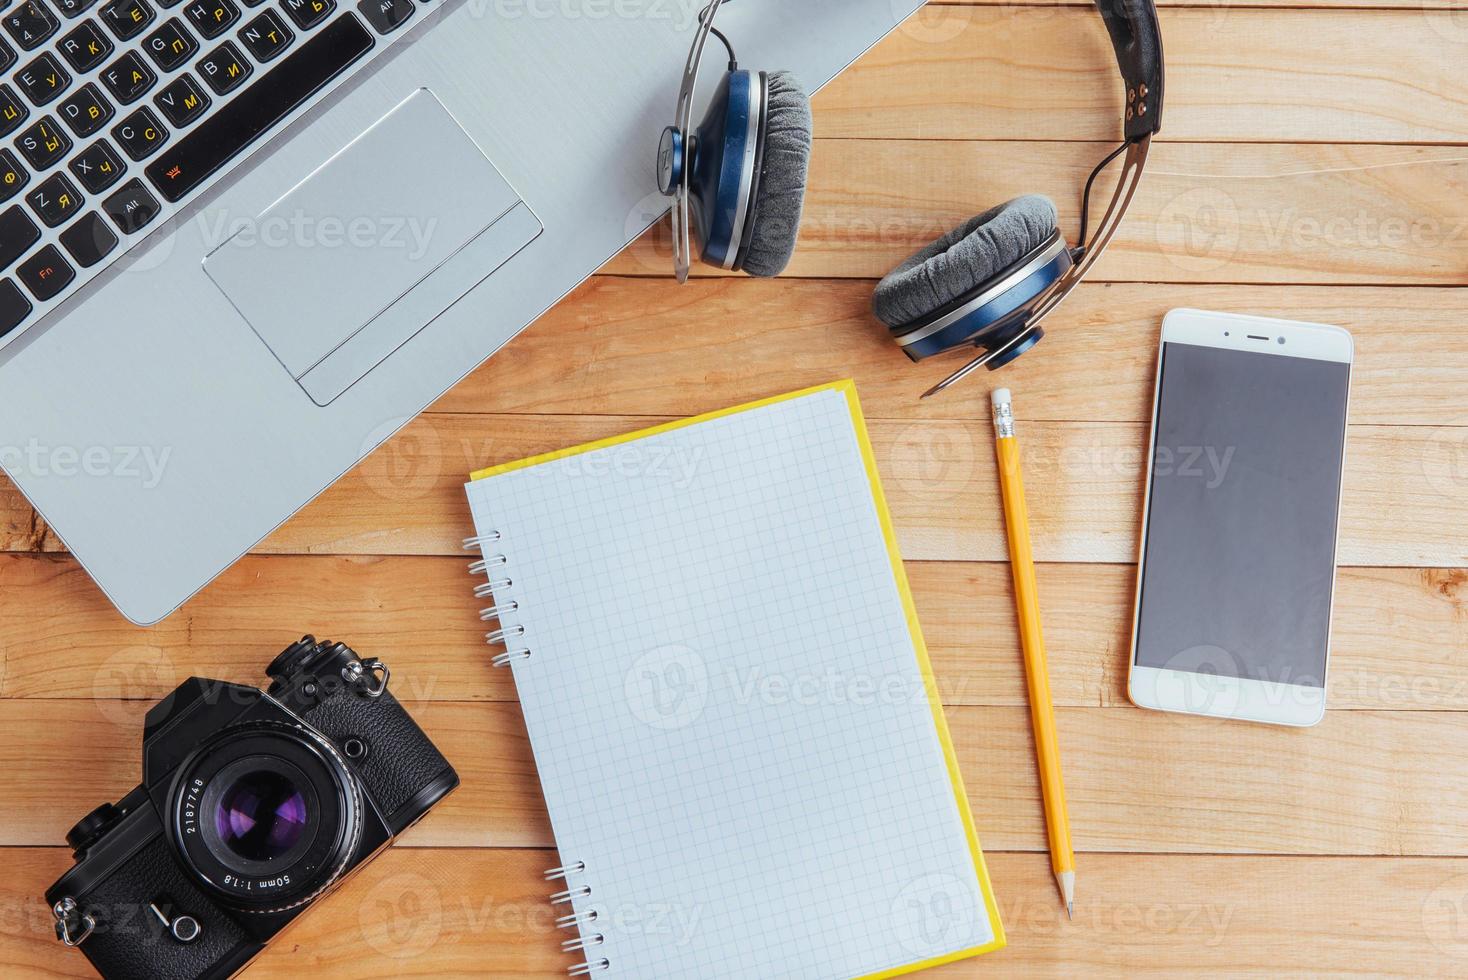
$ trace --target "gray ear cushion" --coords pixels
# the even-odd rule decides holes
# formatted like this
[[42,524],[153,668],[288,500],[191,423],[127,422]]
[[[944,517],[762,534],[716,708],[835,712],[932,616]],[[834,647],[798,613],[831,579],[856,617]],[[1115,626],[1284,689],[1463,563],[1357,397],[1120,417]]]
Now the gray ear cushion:
[[895,329],[921,320],[986,282],[1043,244],[1057,229],[1057,213],[1054,204],[1045,196],[1029,195],[1014,199],[984,212],[910,257],[878,284],[873,299],[873,310],[878,319]]
[[776,277],[785,269],[794,253],[804,200],[812,142],[812,118],[809,98],[801,82],[787,71],[768,74],[768,123],[761,173],[754,202],[756,213],[743,266],[745,273],[759,277]]

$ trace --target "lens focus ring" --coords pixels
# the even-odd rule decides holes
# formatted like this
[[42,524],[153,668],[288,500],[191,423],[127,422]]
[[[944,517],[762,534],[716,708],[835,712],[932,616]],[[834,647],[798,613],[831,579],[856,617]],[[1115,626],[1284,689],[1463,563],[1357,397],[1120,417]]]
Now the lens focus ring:
[[205,743],[179,767],[171,798],[170,838],[184,863],[201,883],[231,906],[250,912],[277,912],[305,905],[335,883],[349,866],[361,840],[363,803],[360,786],[333,745],[306,726],[265,721],[222,731]]

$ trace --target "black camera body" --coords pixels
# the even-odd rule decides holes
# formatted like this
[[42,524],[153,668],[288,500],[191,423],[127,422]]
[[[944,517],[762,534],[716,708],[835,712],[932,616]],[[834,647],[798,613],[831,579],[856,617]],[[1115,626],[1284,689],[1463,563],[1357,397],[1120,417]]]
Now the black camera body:
[[272,681],[267,690],[193,677],[148,711],[143,736],[143,783],[116,804],[104,804],[78,822],[67,835],[77,863],[46,892],[60,940],[81,949],[104,978],[225,978],[240,971],[288,924],[409,827],[459,784],[457,773],[387,689],[388,669],[378,661],[364,661],[344,644],[320,643],[308,636],[285,650],[266,670]]

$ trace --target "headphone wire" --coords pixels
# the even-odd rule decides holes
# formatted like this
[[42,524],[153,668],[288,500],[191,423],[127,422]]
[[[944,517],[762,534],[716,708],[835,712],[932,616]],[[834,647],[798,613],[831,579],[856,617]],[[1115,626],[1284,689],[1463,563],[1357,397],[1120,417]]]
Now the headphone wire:
[[1103,159],[1091,172],[1086,182],[1083,197],[1079,237],[1076,253],[1083,253],[1086,247],[1089,219],[1089,203],[1094,182],[1101,172],[1121,154],[1128,148],[1130,142],[1124,141]]
[[[731,72],[736,71],[738,67],[736,55],[731,43],[726,35],[710,23],[709,32],[719,39],[727,51],[729,58],[728,70]],[[714,4],[710,2],[700,13],[699,18],[700,24],[709,21]],[[725,0],[725,2],[732,2],[732,0]]]

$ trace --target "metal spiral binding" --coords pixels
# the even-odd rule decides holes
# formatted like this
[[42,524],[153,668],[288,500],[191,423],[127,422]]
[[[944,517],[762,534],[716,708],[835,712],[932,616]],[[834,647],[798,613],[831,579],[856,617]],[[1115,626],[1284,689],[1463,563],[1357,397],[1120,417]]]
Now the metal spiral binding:
[[570,874],[583,873],[586,869],[586,863],[580,861],[561,867],[549,869],[544,873],[545,880],[550,881],[561,879],[563,880],[568,878]]
[[525,627],[521,625],[508,627],[503,627],[486,634],[486,642],[491,645],[502,645],[507,639],[525,636]]
[[486,574],[490,569],[502,567],[507,563],[507,557],[501,554],[482,558],[469,565],[469,571],[471,575]]
[[509,651],[494,656],[491,660],[492,667],[504,667],[516,660],[528,660],[531,656],[531,650],[522,648],[517,650]]
[[483,545],[501,540],[502,536],[499,531],[493,531],[483,535],[465,538],[463,542],[463,549],[467,551],[481,550]]
[[[485,634],[486,643],[490,645],[503,645],[508,648],[491,659],[493,667],[504,667],[517,660],[530,659],[531,651],[527,648],[508,649],[509,639],[523,637],[526,632],[524,625],[504,625],[503,618],[506,613],[518,610],[519,606],[517,600],[504,600],[480,610],[481,621],[498,621],[501,627]],[[505,554],[495,554],[482,557],[468,565],[469,574],[477,576],[505,566],[509,562]],[[493,579],[475,586],[474,595],[477,599],[491,598],[513,587],[513,579],[506,578]],[[481,550],[485,545],[501,541],[504,535],[498,531],[492,531],[463,540],[465,550]]]
[[[582,953],[586,950],[604,945],[607,939],[603,933],[580,933],[581,926],[597,921],[599,915],[594,908],[559,917],[556,921],[557,928],[573,928],[578,930],[578,935],[562,942],[561,946],[564,953]],[[546,870],[543,877],[548,881],[563,880],[568,882],[571,876],[585,873],[587,867],[585,861],[574,861],[563,866]],[[574,904],[576,900],[589,898],[593,892],[589,884],[568,888],[550,897],[552,905]],[[599,959],[589,959],[568,969],[568,975],[574,977],[610,970],[610,961],[604,957]]]
[[[607,939],[603,933],[581,933],[581,927],[598,920],[596,909],[574,911],[576,901],[590,898],[593,889],[588,885],[570,886],[569,878],[586,872],[585,861],[575,861],[546,871],[544,875],[546,881],[563,880],[570,887],[549,897],[552,906],[569,905],[573,911],[556,919],[557,928],[576,929],[578,935],[562,942],[562,952],[583,954],[586,950],[604,945]],[[491,659],[493,667],[502,667],[531,657],[531,650],[523,647],[509,648],[508,641],[526,636],[526,628],[521,624],[506,625],[504,615],[519,610],[518,600],[500,598],[514,583],[509,577],[489,580],[474,589],[475,598],[493,598],[496,602],[480,611],[481,622],[497,621],[499,627],[485,634],[486,642],[491,645],[505,645],[506,649]],[[505,566],[509,562],[506,554],[485,555],[469,565],[470,574],[477,576]],[[604,958],[588,959],[568,969],[568,976],[578,977],[611,970],[610,960]],[[464,540],[465,550],[482,550],[483,546],[502,540],[501,532],[494,531]]]
[[480,611],[480,617],[482,621],[487,621],[501,619],[504,613],[518,610],[518,601],[512,600],[509,602],[488,607]]
[[576,928],[581,925],[596,921],[599,916],[595,909],[579,913],[573,913],[557,918],[555,924],[557,928]]
[[564,953],[578,952],[590,948],[605,944],[605,935],[596,933],[588,937],[582,938],[580,937],[562,942],[561,947]]
[[496,590],[502,591],[513,587],[513,580],[508,578],[503,579],[493,580],[476,586],[474,593],[475,598],[484,598],[491,597]]
[[550,900],[553,905],[562,904],[571,904],[577,899],[591,897],[591,888],[587,886],[564,890],[551,896]]

